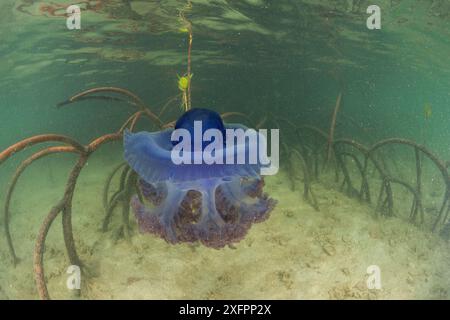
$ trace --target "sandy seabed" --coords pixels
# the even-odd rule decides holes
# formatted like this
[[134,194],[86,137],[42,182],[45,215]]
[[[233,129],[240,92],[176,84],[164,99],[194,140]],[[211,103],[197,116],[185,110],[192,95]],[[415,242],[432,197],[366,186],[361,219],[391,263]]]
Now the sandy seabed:
[[[265,191],[279,202],[267,221],[253,226],[246,238],[232,247],[216,250],[197,245],[170,245],[155,236],[139,234],[133,218],[133,234],[130,242],[116,235],[120,224],[120,212],[116,212],[108,232],[102,233],[100,228],[104,214],[101,199],[105,177],[120,160],[103,157],[93,157],[81,175],[74,198],[73,221],[75,238],[80,256],[88,268],[88,275],[82,275],[82,295],[78,297],[66,287],[68,262],[64,249],[60,217],[53,225],[46,243],[45,268],[50,296],[55,299],[336,299],[450,299],[450,244],[443,239],[398,218],[373,218],[373,208],[347,197],[335,188],[317,182],[314,187],[321,209],[316,212],[302,197],[302,183],[298,180],[298,190],[292,192],[286,173],[282,171],[276,176],[266,178]],[[0,246],[0,299],[38,299],[32,271],[32,253],[37,232],[44,217],[62,195],[65,180],[73,162],[68,156],[59,160],[47,159],[33,165],[19,182],[12,204],[11,231],[21,263],[15,268],[11,264],[2,227]],[[381,290],[367,288],[367,267],[377,264],[381,271]],[[4,172],[1,186],[6,189]]]

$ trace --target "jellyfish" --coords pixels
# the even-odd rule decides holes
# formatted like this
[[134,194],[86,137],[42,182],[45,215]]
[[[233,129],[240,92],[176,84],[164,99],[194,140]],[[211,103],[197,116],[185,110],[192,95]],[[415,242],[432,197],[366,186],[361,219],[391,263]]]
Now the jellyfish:
[[[124,133],[124,158],[138,176],[138,186],[140,194],[132,197],[131,206],[137,221],[140,232],[154,234],[172,244],[200,242],[205,246],[218,249],[243,239],[252,225],[266,220],[276,204],[276,201],[263,192],[264,181],[260,173],[260,168],[264,166],[259,161],[253,162],[248,161],[244,162],[233,161],[230,165],[227,161],[211,163],[174,163],[171,154],[176,144],[171,138],[175,129],[184,129],[195,136],[195,122],[202,122],[202,135],[210,129],[217,129],[225,137],[227,129],[248,129],[241,124],[224,124],[219,114],[207,109],[194,108],[186,112],[177,120],[175,127],[156,132],[144,132],[132,133],[128,131]],[[249,160],[250,150],[247,144],[233,144],[227,139],[218,142],[224,158],[228,151],[236,159],[242,154]],[[196,151],[205,151],[209,144],[204,142],[199,145],[192,141],[192,159]],[[258,134],[258,139],[265,138]]]

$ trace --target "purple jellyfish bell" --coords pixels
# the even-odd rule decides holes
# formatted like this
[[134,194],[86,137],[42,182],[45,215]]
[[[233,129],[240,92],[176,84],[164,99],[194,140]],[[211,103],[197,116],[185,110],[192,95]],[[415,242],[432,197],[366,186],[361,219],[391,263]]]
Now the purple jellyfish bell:
[[[264,184],[259,171],[264,166],[256,156],[259,150],[245,138],[237,142],[235,138],[229,139],[228,132],[245,131],[247,127],[237,124],[225,124],[217,113],[207,109],[191,109],[180,117],[174,128],[152,133],[146,132],[133,133],[125,132],[124,139],[124,156],[129,165],[139,176],[139,187],[145,203],[142,203],[137,195],[132,198],[131,203],[141,232],[155,234],[171,243],[191,242],[200,241],[208,247],[218,248],[242,240],[252,224],[266,220],[277,202],[261,192]],[[254,143],[266,138],[254,130]],[[174,161],[174,154],[183,157],[184,162]],[[172,139],[181,133],[182,139]],[[177,149],[182,142],[185,148]],[[214,151],[210,148],[214,141]]]

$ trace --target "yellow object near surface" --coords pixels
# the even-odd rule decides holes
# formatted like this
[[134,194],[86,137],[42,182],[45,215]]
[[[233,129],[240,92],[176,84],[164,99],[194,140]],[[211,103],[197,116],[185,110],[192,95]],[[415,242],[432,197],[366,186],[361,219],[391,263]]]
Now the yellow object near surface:
[[181,76],[183,77],[179,77],[178,82],[178,86],[181,91],[186,91],[188,89],[190,78],[189,76]]
[[186,27],[180,27],[178,30],[179,32],[184,33],[189,33],[189,29]]

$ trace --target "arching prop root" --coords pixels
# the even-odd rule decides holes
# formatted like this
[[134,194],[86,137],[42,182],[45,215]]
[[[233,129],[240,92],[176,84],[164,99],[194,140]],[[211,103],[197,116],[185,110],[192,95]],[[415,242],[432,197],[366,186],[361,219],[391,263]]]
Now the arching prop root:
[[[119,231],[127,240],[131,239],[129,233],[131,229],[129,223],[129,212],[130,208],[129,204],[133,194],[137,194],[141,199],[140,190],[137,185],[137,176],[134,171],[130,170],[129,166],[123,163],[114,169],[108,177],[104,189],[104,203],[105,217],[102,224],[102,231],[106,232],[112,219],[115,208],[121,203],[122,207],[122,224]],[[112,181],[115,175],[120,172],[120,175],[118,189],[113,194],[109,199],[109,192]]]
[[4,225],[6,238],[12,259],[13,265],[17,264],[19,260],[17,256],[14,248],[10,231],[10,203],[15,186],[20,176],[28,166],[36,160],[46,156],[50,154],[66,152],[70,152],[84,154],[88,151],[86,148],[74,140],[65,136],[48,134],[50,135],[40,135],[23,140],[11,146],[2,152],[0,154],[0,165],[15,153],[33,145],[46,142],[61,142],[66,144],[66,146],[52,147],[39,151],[21,163],[21,164],[17,169],[10,184],[5,201],[4,214]]
[[[62,106],[89,99],[104,99],[113,101],[124,102],[132,106],[137,106],[139,110],[132,114],[116,133],[107,134],[94,140],[89,144],[85,146],[73,139],[63,135],[47,134],[30,137],[12,145],[0,153],[0,165],[16,153],[30,147],[44,143],[59,143],[59,145],[47,147],[34,153],[19,165],[13,176],[6,194],[4,209],[4,225],[6,238],[13,265],[15,266],[20,260],[16,253],[10,228],[10,209],[12,197],[19,178],[28,167],[37,160],[53,154],[71,153],[79,156],[77,163],[72,170],[68,179],[63,198],[51,209],[41,226],[36,241],[34,256],[34,266],[35,278],[39,296],[43,299],[50,299],[45,280],[44,269],[44,251],[47,234],[53,222],[61,212],[62,220],[63,234],[66,250],[70,263],[81,268],[83,264],[78,256],[73,235],[72,224],[72,203],[74,192],[78,178],[89,157],[103,145],[115,141],[121,140],[123,133],[125,129],[133,131],[141,117],[146,115],[159,129],[163,126],[162,122],[142,101],[138,96],[125,89],[113,87],[102,87],[88,90],[76,95],[58,106]],[[120,164],[108,178],[105,188],[103,200],[105,208],[111,208],[118,199],[122,200],[122,218],[124,235],[128,237],[129,227],[128,221],[129,211],[129,203],[136,184],[136,175],[124,164]],[[121,191],[108,200],[108,192],[113,176],[122,169]],[[91,96],[101,92],[121,94],[128,100],[106,96]],[[103,228],[108,228],[105,221]]]
[[[445,224],[450,225],[450,179],[446,163],[441,160],[425,146],[416,143],[407,139],[395,138],[386,139],[378,142],[369,147],[350,139],[334,139],[335,116],[333,116],[330,132],[334,130],[331,134],[311,125],[298,125],[290,120],[271,114],[268,119],[279,128],[284,124],[282,152],[289,174],[291,189],[295,189],[294,168],[290,158],[294,153],[299,159],[304,178],[304,195],[315,209],[319,208],[319,203],[306,195],[309,191],[312,195],[311,181],[320,179],[320,170],[328,170],[327,161],[333,161],[336,182],[341,181],[341,190],[351,197],[359,199],[370,204],[374,197],[369,182],[370,174],[377,174],[381,182],[379,191],[376,198],[375,213],[385,216],[395,216],[394,207],[395,199],[393,185],[401,186],[413,197],[408,218],[413,223],[419,225],[427,225],[427,219],[425,215],[423,193],[423,159],[428,159],[440,173],[445,189],[442,203],[436,215],[427,217],[432,231],[439,231]],[[411,184],[401,178],[395,177],[389,170],[383,150],[385,146],[406,146],[412,148],[415,161],[415,183]],[[359,175],[359,181],[355,181],[349,168],[354,165]],[[295,148],[288,147],[286,141],[294,139],[293,144]],[[340,97],[338,97],[334,114],[336,114],[340,103]],[[398,170],[398,166],[393,159],[388,159],[394,163],[394,169]]]
[[81,267],[82,264],[77,253],[73,236],[71,216],[72,210],[72,201],[77,179],[89,156],[94,152],[102,145],[109,142],[119,140],[123,134],[117,133],[103,136],[95,140],[85,147],[73,140],[64,136],[52,135],[45,135],[33,137],[20,142],[0,153],[0,164],[15,153],[35,144],[46,142],[64,142],[70,146],[61,146],[49,147],[33,154],[32,156],[23,161],[16,171],[10,184],[5,203],[4,218],[5,232],[9,249],[14,265],[19,261],[15,251],[9,226],[10,218],[10,203],[14,189],[20,176],[29,165],[35,161],[48,155],[58,153],[67,153],[67,152],[79,154],[79,159],[70,176],[66,186],[64,196],[60,202],[52,209],[42,225],[38,235],[35,249],[34,260],[35,277],[39,295],[43,299],[48,299],[49,297],[45,283],[43,269],[43,252],[48,231],[55,218],[62,212],[63,235],[66,248],[70,263]]
[[[164,124],[159,117],[150,110],[150,109],[137,95],[126,89],[115,87],[99,87],[87,90],[73,96],[67,100],[60,103],[56,106],[61,107],[70,104],[90,99],[99,99],[115,101],[121,102],[125,102],[130,105],[136,107],[141,111],[139,116],[144,115],[148,117],[158,128],[162,128]],[[127,100],[106,96],[93,95],[99,93],[104,93],[102,92],[110,93],[119,94],[128,98]]]
[[[68,180],[63,198],[49,213],[42,224],[37,237],[34,255],[34,268],[36,285],[40,298],[46,300],[50,299],[45,280],[44,269],[44,253],[45,241],[49,230],[53,222],[59,214],[61,212],[67,211],[67,207],[71,205],[77,179],[81,171],[87,160],[87,154],[82,155],[72,171]],[[76,253],[74,243],[72,238],[71,246],[67,248],[69,255],[71,264],[81,267],[81,263]],[[71,237],[71,230],[70,215],[66,216],[66,224],[64,228],[64,238]],[[70,229],[70,235],[65,233]],[[73,250],[74,251],[69,253],[69,250]],[[75,258],[75,262],[71,260]]]
[[[341,188],[348,196],[355,197],[370,204],[373,198],[369,184],[369,167],[373,167],[381,182],[375,209],[376,214],[387,216],[395,216],[394,205],[395,199],[393,185],[402,186],[412,197],[411,209],[408,217],[411,222],[418,225],[426,225],[428,220],[431,231],[437,231],[447,223],[450,215],[450,177],[444,162],[440,159],[426,147],[406,139],[396,138],[390,138],[378,142],[369,147],[350,139],[337,139],[332,141],[332,152],[336,161],[336,177],[343,176]],[[440,172],[445,188],[443,200],[436,216],[426,217],[423,202],[423,159],[428,159],[435,168]],[[393,175],[389,170],[386,162],[381,151],[385,146],[406,146],[412,149],[415,161],[415,183],[411,184]],[[313,152],[297,151],[303,158],[302,167],[309,163],[317,163],[318,159],[317,154],[319,150],[323,150],[323,144],[318,143],[317,139],[307,144],[307,136],[313,134],[321,140],[327,140],[327,135],[321,130],[311,126],[293,126],[295,132],[298,136],[297,140],[300,146],[300,150],[313,150]],[[350,164],[355,166],[359,176],[359,182],[355,183],[349,169]],[[318,177],[319,173],[315,171],[314,177]],[[315,168],[320,168],[320,165],[315,165]]]

